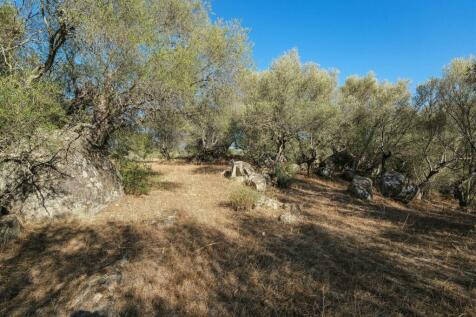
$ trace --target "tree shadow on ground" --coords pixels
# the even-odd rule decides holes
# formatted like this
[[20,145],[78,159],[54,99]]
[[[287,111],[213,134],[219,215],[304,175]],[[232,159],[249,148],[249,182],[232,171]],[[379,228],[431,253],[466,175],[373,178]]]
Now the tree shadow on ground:
[[98,312],[92,312],[83,310],[79,310],[74,312],[69,316],[72,317],[106,317],[105,315]]
[[408,268],[395,257],[390,257],[375,245],[364,244],[350,235],[338,235],[319,225],[307,222],[290,225],[284,225],[272,219],[249,214],[240,214],[235,229],[241,232],[240,240],[230,239],[223,232],[201,224],[189,223],[171,228],[164,233],[164,241],[176,241],[157,265],[157,269],[164,266],[173,267],[168,273],[169,281],[161,286],[168,292],[148,301],[154,303],[153,308],[145,308],[143,299],[135,299],[134,312],[154,311],[159,316],[165,313],[178,316],[254,316],[379,315],[444,315],[449,312],[459,314],[470,305],[469,293],[457,293],[438,288],[434,281],[412,267]]
[[[308,204],[304,211],[305,219],[294,224],[284,224],[271,217],[254,212],[233,213],[233,222],[222,228],[197,222],[188,218],[178,219],[174,225],[164,227],[146,223],[131,225],[113,222],[101,225],[77,225],[73,223],[46,226],[29,233],[4,256],[0,256],[0,316],[65,316],[81,312],[109,316],[345,316],[353,315],[378,316],[419,316],[472,315],[476,307],[472,295],[476,273],[471,265],[474,254],[469,227],[451,224],[459,221],[423,214],[415,211],[386,206],[386,214],[380,214],[382,206],[348,198],[342,188],[304,182],[286,191],[287,199]],[[400,241],[390,234],[420,239],[419,243]],[[428,230],[423,224],[428,221],[440,222],[438,230]],[[447,247],[448,234],[454,246],[464,249],[468,256]],[[371,232],[363,231],[369,223],[382,225]],[[406,217],[405,212],[416,220],[402,227],[402,222]],[[351,222],[357,229],[343,226],[344,221]],[[95,302],[98,293],[102,299]],[[118,273],[120,278],[111,280]]]
[[[271,218],[260,217],[250,213],[237,214],[234,230],[240,231],[240,237],[233,239],[215,228],[193,222],[185,222],[159,230],[148,228],[139,229],[110,223],[106,233],[104,228],[76,228],[72,227],[50,228],[32,233],[23,240],[15,255],[2,261],[0,311],[5,316],[56,315],[58,307],[71,307],[71,313],[82,309],[83,302],[73,306],[83,292],[77,291],[88,287],[87,279],[93,276],[108,276],[125,258],[130,266],[123,269],[131,275],[124,277],[105,311],[92,308],[91,313],[122,316],[256,316],[345,315],[423,315],[432,313],[441,315],[445,312],[461,313],[468,305],[468,296],[439,289],[419,272],[407,267],[395,257],[390,257],[377,246],[363,243],[351,235],[337,234],[315,223],[303,222],[292,225],[285,225]],[[134,272],[134,262],[145,261],[144,253],[150,260]],[[146,282],[139,282],[142,275],[146,275]],[[49,275],[46,280],[36,274]],[[148,245],[157,245],[144,252]]]
[[[399,203],[395,203],[395,205],[389,205],[381,200],[377,202],[370,202],[361,200],[353,197],[344,189],[338,189],[324,186],[311,181],[297,180],[298,186],[289,189],[285,191],[285,200],[296,203],[304,203],[310,205],[322,204],[319,198],[328,198],[328,202],[327,207],[339,207],[339,211],[357,212],[361,217],[387,221],[395,225],[400,226],[405,225],[406,229],[410,229],[415,233],[426,233],[439,232],[443,231],[448,233],[463,234],[468,234],[473,232],[476,224],[476,215],[468,214],[464,214],[455,210],[451,213],[443,213],[441,209],[434,208],[424,210],[415,206],[405,206]],[[345,209],[350,206],[349,210]]]
[[175,182],[167,181],[162,180],[163,176],[168,174],[166,173],[168,172],[153,170],[154,169],[149,169],[147,173],[147,177],[151,188],[153,190],[159,189],[157,190],[162,190],[174,192],[183,187],[183,184]]
[[183,184],[177,182],[165,181],[160,181],[155,184],[154,183],[153,189],[163,190],[166,191],[175,192],[180,189],[183,188]]
[[222,165],[206,165],[197,167],[193,170],[193,174],[219,174],[223,172],[227,167],[228,166]]
[[79,289],[88,287],[82,282],[95,275],[101,276],[108,274],[108,269],[121,261],[134,259],[141,252],[140,237],[133,227],[125,225],[115,225],[109,222],[108,227],[100,228],[92,227],[76,227],[74,223],[60,225],[49,225],[38,230],[30,233],[19,242],[15,254],[1,261],[0,280],[0,315],[9,316],[54,315],[53,307],[60,307],[68,301],[68,297],[73,296]]

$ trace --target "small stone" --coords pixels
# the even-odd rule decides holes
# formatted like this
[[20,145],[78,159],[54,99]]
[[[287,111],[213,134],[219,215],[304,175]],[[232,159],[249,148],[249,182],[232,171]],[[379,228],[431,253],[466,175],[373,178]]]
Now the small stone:
[[257,205],[258,207],[267,208],[271,209],[276,210],[280,209],[284,207],[284,204],[274,199],[262,195],[258,200]]
[[287,224],[292,224],[297,222],[298,221],[298,217],[290,212],[286,212],[282,214],[281,214],[278,219],[280,221]]
[[103,294],[99,293],[96,293],[93,298],[94,303],[95,302],[99,302],[103,297]]

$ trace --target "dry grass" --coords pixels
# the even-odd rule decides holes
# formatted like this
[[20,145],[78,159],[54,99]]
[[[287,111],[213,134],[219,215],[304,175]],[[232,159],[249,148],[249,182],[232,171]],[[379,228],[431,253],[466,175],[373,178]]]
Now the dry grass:
[[127,197],[104,212],[94,217],[34,226],[16,243],[3,248],[0,255],[0,316],[180,316],[474,316],[476,312],[476,267],[475,216],[456,211],[450,203],[423,203],[407,207],[377,196],[371,204],[352,199],[344,192],[347,184],[300,177],[289,189],[270,192],[281,200],[299,203],[303,206],[303,217],[296,224],[283,224],[277,220],[279,212],[259,209],[248,212],[234,212],[226,201],[234,185],[220,175],[223,166],[175,164],[152,164],[164,183],[144,197]]

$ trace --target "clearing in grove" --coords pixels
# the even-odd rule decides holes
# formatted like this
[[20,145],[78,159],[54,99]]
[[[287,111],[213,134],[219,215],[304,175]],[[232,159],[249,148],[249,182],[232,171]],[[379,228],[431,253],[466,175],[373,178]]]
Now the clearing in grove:
[[228,196],[236,184],[220,175],[227,165],[195,165],[177,161],[172,163],[154,162],[150,163],[158,181],[150,194],[138,197],[127,196],[97,215],[85,219],[63,220],[29,226],[20,240],[0,248],[0,316],[102,316],[103,311],[112,316],[347,316],[476,316],[476,216],[456,209],[450,202],[439,199],[438,203],[420,202],[407,206],[376,195],[374,202],[363,202],[348,196],[346,182],[299,176],[289,189],[270,189],[267,194],[281,201],[300,204],[302,215],[296,223],[286,224],[277,220],[282,211],[259,208],[240,213],[230,208]]

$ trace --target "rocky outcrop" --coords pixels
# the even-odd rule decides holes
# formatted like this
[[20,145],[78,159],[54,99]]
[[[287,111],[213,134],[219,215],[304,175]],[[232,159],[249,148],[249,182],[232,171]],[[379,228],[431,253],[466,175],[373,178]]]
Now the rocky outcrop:
[[372,200],[373,196],[372,188],[373,184],[371,179],[363,177],[357,175],[353,178],[352,182],[349,187],[349,191],[355,196],[358,198],[366,200]]
[[37,219],[61,216],[94,214],[123,195],[123,191],[120,178],[115,168],[105,153],[91,147],[88,141],[79,130],[71,129],[54,131],[47,134],[43,134],[35,142],[35,147],[31,147],[31,143],[24,143],[2,155],[0,162],[0,196],[2,200],[1,204],[11,213],[19,214],[28,219]]
[[257,173],[254,168],[251,164],[243,161],[236,161],[232,160],[231,163],[232,166],[231,175],[232,178],[242,176],[249,176]]
[[418,186],[409,181],[403,174],[396,172],[386,172],[381,178],[379,184],[379,189],[383,196],[388,197],[407,203],[414,199],[418,195],[419,191]]
[[239,161],[231,161],[231,171],[226,171],[222,174],[226,177],[230,178],[230,179],[247,185],[252,187],[258,191],[264,192],[269,181],[265,175],[257,173],[253,166],[247,162]]
[[258,191],[260,192],[264,192],[266,189],[267,181],[265,177],[266,176],[260,175],[262,174],[254,173],[256,174],[252,174],[246,178],[246,181],[245,181],[247,185],[252,187]]

